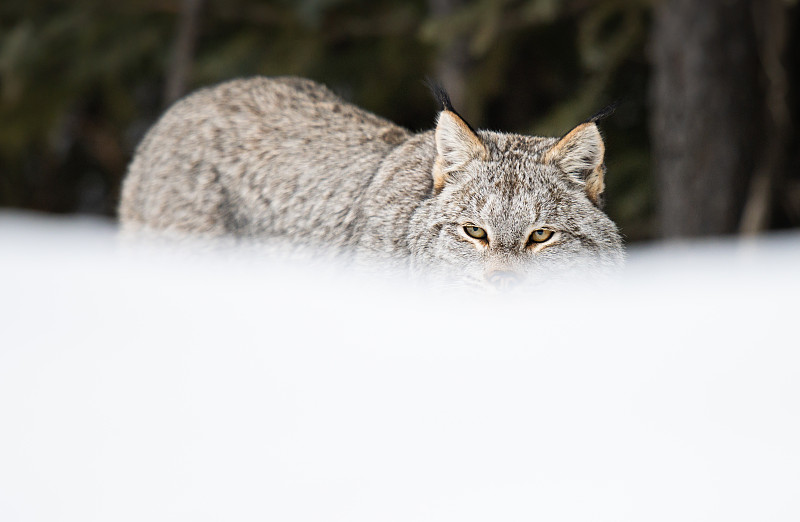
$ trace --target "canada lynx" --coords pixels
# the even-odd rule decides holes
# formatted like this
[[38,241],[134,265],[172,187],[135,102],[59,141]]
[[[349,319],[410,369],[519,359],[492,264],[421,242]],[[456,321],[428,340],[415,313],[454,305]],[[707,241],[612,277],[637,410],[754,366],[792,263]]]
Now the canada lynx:
[[579,125],[560,139],[475,130],[457,114],[443,90],[434,88],[442,107],[434,130],[416,134],[347,103],[323,86],[301,78],[259,78],[237,80],[201,90],[176,103],[147,134],[135,154],[122,190],[120,217],[124,232],[152,230],[209,236],[280,240],[335,249],[356,262],[377,262],[418,272],[435,273],[504,288],[545,272],[560,271],[579,265],[606,268],[619,265],[625,253],[616,225],[600,210],[604,184],[604,144],[594,119]]

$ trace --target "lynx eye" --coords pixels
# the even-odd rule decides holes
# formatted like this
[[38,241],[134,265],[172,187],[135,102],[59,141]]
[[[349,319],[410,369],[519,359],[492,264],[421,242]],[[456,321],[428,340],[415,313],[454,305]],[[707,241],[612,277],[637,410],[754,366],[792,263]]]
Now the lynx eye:
[[473,238],[480,240],[486,240],[487,236],[486,232],[483,228],[472,225],[467,225],[463,227],[467,235]]
[[549,240],[553,236],[554,232],[550,230],[542,229],[537,229],[532,232],[530,238],[530,243],[543,243]]

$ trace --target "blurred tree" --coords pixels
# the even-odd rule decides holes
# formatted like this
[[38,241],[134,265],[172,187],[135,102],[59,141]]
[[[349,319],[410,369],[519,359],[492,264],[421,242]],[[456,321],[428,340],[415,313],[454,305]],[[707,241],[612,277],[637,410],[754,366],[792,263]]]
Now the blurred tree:
[[[777,212],[785,210],[792,214],[795,223],[800,223],[800,217],[795,210],[800,202],[796,195],[792,201],[791,183],[798,183],[785,173],[788,164],[787,147],[791,134],[791,110],[789,106],[789,72],[783,63],[783,56],[787,50],[789,26],[788,3],[784,0],[764,0],[753,5],[753,12],[758,54],[762,68],[764,104],[763,124],[764,128],[763,141],[758,163],[752,175],[740,225],[740,231],[745,234],[754,234],[767,229],[775,220]],[[778,208],[775,203],[783,203],[783,208]]]
[[[437,54],[434,66],[435,70],[434,77],[446,87],[455,107],[465,107],[467,84],[471,58],[468,47],[469,43],[468,36],[463,32],[459,32],[439,41],[440,48]],[[467,6],[467,2],[463,0],[428,0],[430,13],[433,19],[452,19]]]
[[737,231],[756,232],[768,226],[776,184],[785,163],[790,117],[787,103],[788,85],[782,57],[786,49],[787,2],[783,0],[736,0],[701,2],[689,0],[664,0],[657,6],[651,44],[654,62],[651,128],[657,186],[660,236],[685,237],[733,233]]
[[173,54],[167,76],[164,98],[167,105],[172,103],[186,93],[187,85],[191,71],[198,34],[200,17],[200,11],[202,0],[182,0],[177,34],[173,50]]

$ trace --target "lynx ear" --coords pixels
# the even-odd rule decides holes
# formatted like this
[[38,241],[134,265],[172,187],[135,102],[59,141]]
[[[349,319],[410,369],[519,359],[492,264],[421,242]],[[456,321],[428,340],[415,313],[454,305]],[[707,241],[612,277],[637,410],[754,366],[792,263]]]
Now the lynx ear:
[[600,197],[604,189],[604,158],[605,146],[596,124],[591,121],[577,126],[544,154],[543,162],[556,164],[561,170],[578,182],[583,185],[588,196],[595,204],[600,204]]
[[466,164],[475,159],[486,159],[488,155],[486,147],[472,128],[454,111],[444,110],[439,115],[435,133],[435,139],[437,155],[433,170],[435,191],[441,190],[450,174],[463,168]]
[[449,176],[462,168],[473,159],[484,159],[488,158],[488,152],[484,144],[472,128],[454,109],[447,93],[439,84],[428,78],[426,83],[439,103],[440,110],[435,131],[435,142],[437,154],[433,169],[434,189],[437,193],[443,188]]

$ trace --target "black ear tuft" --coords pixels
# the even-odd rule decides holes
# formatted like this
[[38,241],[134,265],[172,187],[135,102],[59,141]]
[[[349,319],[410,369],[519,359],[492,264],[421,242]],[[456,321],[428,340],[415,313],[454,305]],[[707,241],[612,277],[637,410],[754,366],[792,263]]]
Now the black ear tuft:
[[426,77],[425,83],[431,91],[440,106],[440,111],[446,111],[456,112],[453,107],[449,96],[443,87],[437,82],[430,77]]
[[475,129],[454,109],[449,96],[443,87],[437,82],[429,77],[425,77],[425,82],[440,105],[440,111],[448,111],[454,114],[468,127],[471,132],[476,133]]
[[596,113],[591,117],[583,123],[596,123],[609,117],[614,113],[621,103],[620,100],[616,100],[610,104]]

